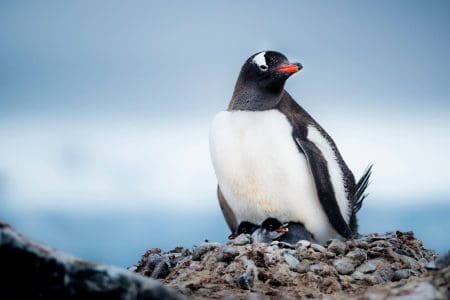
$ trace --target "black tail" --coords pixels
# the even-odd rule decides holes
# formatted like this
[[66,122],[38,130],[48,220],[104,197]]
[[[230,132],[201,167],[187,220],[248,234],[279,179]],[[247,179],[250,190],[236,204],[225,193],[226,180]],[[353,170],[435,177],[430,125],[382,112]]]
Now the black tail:
[[357,183],[356,184],[356,190],[353,196],[353,202],[352,200],[353,205],[352,210],[353,210],[353,214],[355,214],[361,209],[363,201],[367,196],[368,194],[365,193],[366,189],[369,184],[369,180],[371,175],[371,171],[374,164],[370,164],[366,169],[364,173]]

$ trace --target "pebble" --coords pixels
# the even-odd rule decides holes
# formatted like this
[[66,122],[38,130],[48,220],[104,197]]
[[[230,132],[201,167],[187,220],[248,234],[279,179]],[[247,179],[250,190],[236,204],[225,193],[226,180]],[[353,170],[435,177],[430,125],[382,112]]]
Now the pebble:
[[229,242],[232,244],[238,246],[249,244],[251,244],[253,241],[250,235],[248,234],[241,234]]
[[343,275],[351,274],[355,269],[355,266],[354,261],[347,257],[343,257],[345,258],[341,258],[334,261],[333,264],[338,272]]
[[292,255],[288,253],[284,253],[284,255],[283,256],[285,261],[288,265],[290,270],[296,270],[298,267],[300,263],[300,261]]
[[335,258],[336,256],[336,254],[335,253],[330,251],[326,251],[325,255],[326,255],[327,258]]
[[152,270],[162,262],[164,261],[164,258],[159,254],[152,253],[154,254],[150,254],[147,259],[147,264],[148,268]]
[[323,268],[321,264],[319,263],[314,264],[309,266],[310,271],[314,272],[315,273],[319,273],[323,271]]
[[356,271],[351,274],[352,278],[354,278],[356,280],[362,280],[364,279],[364,275],[363,273],[359,271]]
[[219,243],[216,243],[206,242],[195,248],[192,254],[192,260],[196,261],[200,261],[204,255],[208,252],[221,246]]
[[247,270],[245,273],[240,276],[237,280],[237,284],[241,289],[245,289],[249,290],[253,287],[255,275],[253,270]]
[[394,275],[394,271],[389,267],[382,270],[376,272],[375,275],[379,277],[379,282],[384,282],[391,281]]
[[346,244],[343,242],[337,239],[333,239],[329,245],[328,246],[328,250],[333,252],[336,254],[341,255],[339,254],[344,254],[346,250]]
[[326,248],[321,245],[317,244],[311,244],[311,248],[317,251],[317,252],[324,253],[326,252]]
[[166,262],[162,261],[155,267],[150,277],[156,279],[162,279],[168,276],[170,272],[170,270],[168,265]]
[[230,246],[224,246],[223,248],[222,246],[216,256],[217,261],[221,262],[225,262],[228,263],[234,260],[237,255],[238,257],[239,252],[234,248]]
[[310,265],[307,263],[303,261],[301,262],[300,262],[295,271],[297,271],[299,273],[307,273],[310,269]]
[[402,279],[406,279],[413,275],[414,275],[413,271],[409,269],[399,269],[401,270],[396,270],[393,275],[392,280],[393,281],[398,281]]
[[297,242],[296,245],[297,248],[306,248],[310,247],[311,243],[310,241],[305,240],[301,240]]
[[367,259],[367,254],[362,250],[358,248],[355,249],[347,253],[346,257],[350,258],[351,259],[358,265],[359,265]]
[[372,272],[376,271],[377,267],[375,263],[371,261],[367,261],[360,265],[356,270],[363,273],[374,273]]

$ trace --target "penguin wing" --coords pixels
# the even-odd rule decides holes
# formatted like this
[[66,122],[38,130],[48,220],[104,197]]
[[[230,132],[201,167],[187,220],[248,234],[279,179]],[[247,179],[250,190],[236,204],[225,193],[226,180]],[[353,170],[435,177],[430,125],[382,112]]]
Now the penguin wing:
[[320,202],[331,224],[338,233],[345,238],[349,238],[352,236],[352,232],[349,226],[344,219],[342,215],[334,193],[334,189],[330,179],[330,176],[326,161],[319,148],[312,142],[304,138],[302,138],[300,134],[294,132],[293,137],[300,150],[305,156],[312,174]]
[[238,228],[238,226],[236,218],[233,212],[227,202],[221,191],[219,186],[217,186],[217,195],[219,202],[220,207],[227,223],[228,227],[230,228],[231,232],[235,232]]

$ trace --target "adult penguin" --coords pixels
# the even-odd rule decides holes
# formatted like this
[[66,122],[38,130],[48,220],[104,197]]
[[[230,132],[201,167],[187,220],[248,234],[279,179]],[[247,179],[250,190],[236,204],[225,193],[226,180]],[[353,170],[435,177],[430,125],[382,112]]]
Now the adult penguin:
[[302,223],[318,242],[323,243],[332,238],[350,238],[357,234],[357,226],[356,212],[360,209],[372,167],[369,167],[359,182],[355,183],[354,176],[344,161],[334,142],[321,126],[284,90],[285,81],[292,75],[302,69],[301,63],[290,63],[283,54],[275,51],[264,51],[252,55],[242,66],[228,109],[217,114],[213,122],[210,133],[210,152],[218,183],[218,194],[219,202],[228,225],[233,233],[243,221],[260,224],[268,218],[274,218],[283,223],[294,222]]

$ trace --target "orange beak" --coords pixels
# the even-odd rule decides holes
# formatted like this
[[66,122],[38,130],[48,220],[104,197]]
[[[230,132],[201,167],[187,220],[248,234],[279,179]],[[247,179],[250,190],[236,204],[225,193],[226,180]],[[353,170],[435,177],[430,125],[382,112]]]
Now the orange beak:
[[302,65],[299,63],[291,63],[293,64],[289,64],[283,65],[277,68],[277,72],[278,71],[285,74],[293,74],[301,70],[302,69]]
[[281,227],[277,229],[276,228],[276,232],[281,233],[287,233],[288,231],[288,227]]

